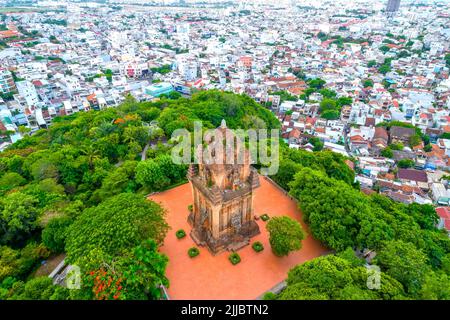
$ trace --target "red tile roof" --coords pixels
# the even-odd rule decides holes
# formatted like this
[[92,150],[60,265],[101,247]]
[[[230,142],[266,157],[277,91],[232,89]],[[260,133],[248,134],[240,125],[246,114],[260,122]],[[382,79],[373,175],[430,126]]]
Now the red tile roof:
[[353,136],[349,139],[353,142],[358,141],[365,141],[365,140],[362,136],[358,135],[354,135],[356,136]]
[[298,139],[300,137],[301,133],[298,129],[294,128],[291,132],[290,130],[289,137],[290,138],[296,138]]
[[19,33],[16,31],[11,30],[7,30],[5,31],[0,31],[0,39],[13,38],[11,37],[19,36]]
[[444,220],[444,226],[446,230],[450,231],[450,212],[448,207],[439,207],[437,208],[436,209],[436,213],[438,214],[440,218]]
[[399,169],[397,175],[399,179],[409,180],[419,182],[428,182],[427,175],[426,171],[422,171],[411,169]]
[[385,128],[381,127],[376,127],[375,130],[374,139],[377,138],[383,139],[387,141],[388,139],[388,134]]

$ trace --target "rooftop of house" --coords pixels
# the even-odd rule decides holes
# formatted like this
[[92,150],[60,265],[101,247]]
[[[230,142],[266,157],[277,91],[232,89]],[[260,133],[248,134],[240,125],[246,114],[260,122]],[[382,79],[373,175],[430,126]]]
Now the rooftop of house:
[[399,179],[407,180],[419,182],[428,182],[427,174],[426,171],[417,170],[413,169],[399,169],[397,175]]
[[436,207],[436,212],[440,218],[444,220],[444,226],[446,230],[450,231],[450,212],[449,207],[438,207],[437,209]]
[[413,136],[415,133],[415,129],[396,126],[392,126],[390,129],[390,133],[391,137],[394,137],[401,138]]

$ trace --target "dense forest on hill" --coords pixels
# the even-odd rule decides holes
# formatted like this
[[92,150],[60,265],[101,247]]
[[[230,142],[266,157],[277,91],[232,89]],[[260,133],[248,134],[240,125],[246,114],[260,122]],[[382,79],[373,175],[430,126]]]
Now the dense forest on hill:
[[[170,135],[177,128],[193,129],[193,121],[201,120],[205,128],[216,128],[224,118],[230,128],[278,128],[280,124],[273,114],[246,96],[216,91],[197,92],[191,99],[163,99],[157,102],[137,102],[128,97],[120,107],[99,111],[82,112],[56,119],[51,126],[21,140],[0,154],[0,299],[156,299],[160,297],[159,285],[170,285],[164,273],[169,258],[157,251],[169,229],[166,222],[164,209],[143,197],[148,193],[166,189],[185,181],[187,166],[172,164]],[[449,298],[450,246],[448,238],[435,228],[436,216],[432,207],[415,205],[407,206],[397,204],[380,195],[364,196],[354,182],[354,172],[347,166],[345,157],[328,151],[310,153],[299,150],[291,150],[281,143],[280,171],[273,178],[298,200],[313,236],[338,253],[307,262],[289,272],[288,289],[274,299],[340,299]],[[37,272],[42,261],[64,252],[68,262],[80,266],[82,273],[81,290],[70,290],[52,284],[51,279]],[[376,263],[382,270],[381,291],[370,291],[365,285],[363,263],[348,248],[369,248],[377,251]]]
[[[150,299],[159,297],[158,284],[169,284],[164,275],[168,259],[157,250],[169,228],[164,219],[164,210],[144,197],[148,193],[161,190],[185,181],[187,166],[173,164],[170,157],[170,134],[177,128],[193,129],[193,121],[201,120],[205,128],[216,128],[224,118],[230,128],[275,128],[280,125],[272,113],[247,96],[214,91],[196,93],[191,99],[163,99],[157,102],[137,102],[128,97],[120,107],[99,111],[82,112],[55,119],[49,129],[43,129],[17,142],[0,155],[0,299]],[[69,290],[53,285],[48,277],[35,277],[35,272],[43,260],[63,252],[67,254],[66,260],[82,268],[82,290]]]

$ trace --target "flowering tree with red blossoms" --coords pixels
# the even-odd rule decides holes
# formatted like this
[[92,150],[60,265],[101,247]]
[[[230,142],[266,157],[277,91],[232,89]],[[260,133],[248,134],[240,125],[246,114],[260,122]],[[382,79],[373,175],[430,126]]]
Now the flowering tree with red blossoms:
[[157,299],[161,298],[160,285],[169,286],[168,280],[165,276],[165,271],[168,260],[167,256],[158,252],[158,246],[154,240],[148,240],[143,242],[140,246],[136,247],[131,255],[118,257],[106,263],[102,263],[98,269],[92,270],[85,275],[83,281],[83,286],[91,298],[99,300],[140,300]]

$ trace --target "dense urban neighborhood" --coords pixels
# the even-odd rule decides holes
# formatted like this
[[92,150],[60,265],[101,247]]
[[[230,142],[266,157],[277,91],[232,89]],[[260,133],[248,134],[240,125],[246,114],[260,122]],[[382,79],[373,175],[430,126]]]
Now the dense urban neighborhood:
[[[282,299],[450,299],[450,3],[437,1],[267,1],[236,2],[232,1],[80,1],[0,0],[0,300],[13,299]],[[193,122],[200,120],[207,129],[279,129],[280,165],[277,174],[267,177],[257,172],[268,164],[257,162],[254,166],[213,168],[173,164],[171,159],[172,133],[180,127],[193,131]],[[363,275],[370,266],[381,267],[381,290],[368,289]],[[74,290],[65,284],[72,270],[81,270],[82,287]],[[261,272],[255,279],[245,276],[256,269]],[[321,274],[334,280],[322,282],[316,274]],[[224,282],[206,277],[215,273]],[[200,286],[192,290],[192,280]]]

